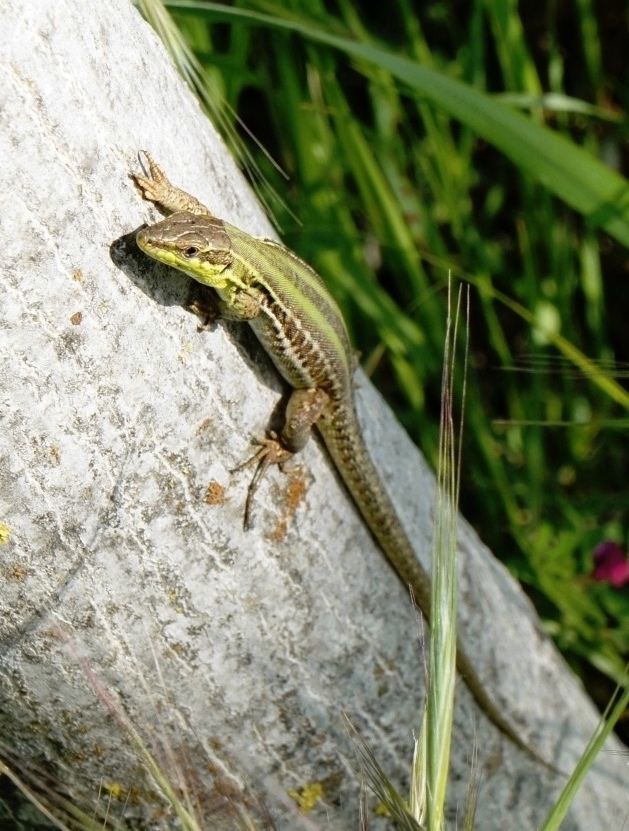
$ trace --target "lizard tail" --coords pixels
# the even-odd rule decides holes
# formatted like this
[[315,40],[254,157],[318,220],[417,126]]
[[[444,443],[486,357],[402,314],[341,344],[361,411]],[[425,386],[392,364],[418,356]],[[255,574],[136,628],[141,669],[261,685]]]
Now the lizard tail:
[[[431,597],[430,578],[420,563],[413,547],[397,516],[395,508],[386,491],[380,475],[375,467],[364,442],[356,414],[346,406],[336,406],[333,401],[316,424],[341,476],[369,528],[381,547],[394,570],[413,596],[426,619],[430,622]],[[529,756],[555,773],[560,772],[540,756],[516,733],[489,695],[476,670],[457,639],[457,669],[480,708],[501,733]]]

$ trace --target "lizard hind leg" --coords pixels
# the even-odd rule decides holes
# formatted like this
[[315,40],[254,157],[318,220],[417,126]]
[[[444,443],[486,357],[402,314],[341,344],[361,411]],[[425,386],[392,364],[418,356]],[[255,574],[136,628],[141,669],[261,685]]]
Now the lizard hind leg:
[[256,468],[248,488],[244,514],[243,524],[244,530],[250,530],[252,526],[251,515],[254,498],[260,484],[269,468],[273,465],[281,466],[295,454],[285,448],[280,438],[274,432],[270,432],[269,436],[257,442],[259,448],[253,456],[232,470],[233,473],[254,465]]
[[265,474],[272,465],[282,466],[305,446],[312,432],[312,428],[322,414],[330,399],[328,394],[320,388],[294,389],[286,409],[286,422],[280,437],[272,431],[268,437],[259,442],[259,449],[252,457],[233,470],[237,471],[256,464],[256,469],[248,489],[244,517],[244,528],[248,531],[251,527],[251,511],[255,494]]

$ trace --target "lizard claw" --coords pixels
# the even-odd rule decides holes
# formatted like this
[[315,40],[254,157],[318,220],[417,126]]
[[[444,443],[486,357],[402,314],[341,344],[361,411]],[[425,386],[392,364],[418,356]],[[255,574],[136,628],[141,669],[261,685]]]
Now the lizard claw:
[[251,511],[255,494],[261,482],[269,467],[276,464],[281,466],[292,457],[293,453],[285,448],[276,433],[271,432],[268,438],[255,442],[260,446],[253,456],[230,471],[232,474],[253,465],[257,466],[248,489],[245,507],[243,526],[246,531],[252,527],[251,518]]
[[[162,170],[155,162],[150,154],[146,151],[140,151],[138,155],[140,163],[148,175],[134,173],[130,173],[129,177],[133,182],[143,198],[148,201],[152,202],[156,205],[160,203],[164,188],[173,188]],[[146,162],[146,167],[142,162],[142,155]]]

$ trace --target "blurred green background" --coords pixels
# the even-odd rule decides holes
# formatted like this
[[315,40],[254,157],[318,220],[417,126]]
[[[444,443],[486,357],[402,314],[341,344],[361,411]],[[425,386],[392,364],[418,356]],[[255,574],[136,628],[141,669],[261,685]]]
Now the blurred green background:
[[629,27],[626,3],[485,1],[447,2],[312,0],[235,2],[231,7],[199,2],[167,2],[168,13],[153,0],[137,3],[168,44],[180,68],[211,113],[275,221],[283,240],[321,273],[341,305],[363,364],[433,466],[436,462],[448,275],[472,285],[471,341],[462,472],[462,509],[482,538],[519,579],[534,602],[545,627],[600,705],[605,704],[629,654],[629,590],[593,579],[593,550],[601,541],[614,540],[626,549],[629,505],[627,452],[629,335],[627,140]]

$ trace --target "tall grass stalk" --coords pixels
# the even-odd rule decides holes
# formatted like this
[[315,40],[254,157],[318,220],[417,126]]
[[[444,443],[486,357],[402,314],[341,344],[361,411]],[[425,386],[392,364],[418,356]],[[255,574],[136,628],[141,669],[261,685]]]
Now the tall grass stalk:
[[[426,788],[427,824],[430,831],[440,831],[444,826],[444,815],[448,781],[456,673],[457,565],[458,502],[460,492],[462,416],[456,429],[453,412],[455,388],[456,349],[461,297],[459,293],[454,314],[452,310],[451,288],[449,284],[448,299],[448,315],[443,366],[439,456],[437,475],[434,540],[432,554],[432,581],[431,604],[432,609],[429,656],[429,681],[425,723],[427,764]],[[466,297],[465,353],[462,362],[462,372],[465,377],[468,358],[469,330],[469,290]],[[463,410],[464,406],[465,383],[463,383]]]

